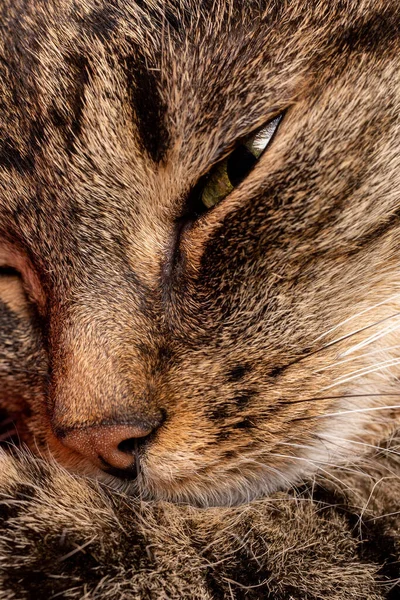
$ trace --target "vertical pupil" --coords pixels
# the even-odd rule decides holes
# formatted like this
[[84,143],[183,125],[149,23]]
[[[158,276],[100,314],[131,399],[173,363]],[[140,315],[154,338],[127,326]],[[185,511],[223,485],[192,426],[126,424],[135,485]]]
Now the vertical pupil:
[[257,161],[257,159],[243,144],[232,152],[227,161],[227,173],[230,181],[234,187],[238,186],[246,177]]

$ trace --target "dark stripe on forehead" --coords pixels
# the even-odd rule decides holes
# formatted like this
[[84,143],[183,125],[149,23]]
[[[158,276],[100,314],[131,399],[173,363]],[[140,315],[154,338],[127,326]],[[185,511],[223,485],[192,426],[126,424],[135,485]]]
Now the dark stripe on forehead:
[[340,38],[339,45],[343,46],[353,52],[374,52],[378,51],[390,54],[399,46],[400,26],[400,2],[399,5],[399,10],[373,13],[356,21],[346,28]]
[[83,28],[91,33],[101,40],[106,41],[110,39],[117,28],[119,23],[119,17],[115,8],[109,4],[108,5],[93,9],[92,11],[85,20],[83,24]]
[[70,54],[67,58],[67,63],[71,68],[73,79],[73,85],[70,93],[66,100],[69,105],[71,116],[71,123],[67,137],[67,149],[69,153],[73,153],[75,149],[75,144],[80,135],[82,126],[82,121],[85,103],[85,93],[88,82],[90,72],[90,68],[86,57],[78,53],[76,54]]
[[137,127],[140,138],[140,143],[144,151],[156,162],[162,161],[171,140],[166,125],[167,107],[160,94],[161,82],[160,70],[155,65],[151,67],[146,64],[146,59],[139,50],[127,58],[125,64],[129,97],[132,106],[133,118]]
[[18,148],[10,138],[6,137],[4,140],[0,141],[0,168],[11,169],[16,169],[20,174],[31,173],[34,167],[34,156],[23,156]]
[[54,100],[51,108],[49,112],[53,125],[62,131],[65,141],[65,146],[69,155],[74,154],[76,144],[81,134],[83,117],[85,106],[85,95],[92,69],[86,56],[78,52],[70,52],[65,57],[65,65],[67,73],[67,81],[59,85],[58,95]]
[[45,140],[45,133],[43,125],[37,116],[33,115],[30,125],[26,129],[28,132],[27,145],[29,149],[25,154],[21,153],[16,142],[8,136],[3,140],[0,140],[0,168],[10,169],[14,169],[22,175],[32,173],[35,167],[35,163],[36,155],[39,151]]

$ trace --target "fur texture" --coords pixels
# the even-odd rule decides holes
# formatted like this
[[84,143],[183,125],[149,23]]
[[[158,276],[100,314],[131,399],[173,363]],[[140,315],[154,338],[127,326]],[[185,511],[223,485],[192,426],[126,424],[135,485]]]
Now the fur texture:
[[[398,426],[398,385],[400,156],[399,151],[399,5],[398,0],[257,2],[133,2],[2,0],[1,7],[0,64],[0,262],[19,271],[27,299],[25,308],[10,309],[10,292],[2,304],[1,405],[18,420],[19,434],[34,450],[52,456],[69,469],[103,478],[113,485],[160,499],[183,500],[205,505],[243,502],[301,479],[325,463],[336,463],[360,453],[361,443],[376,443]],[[245,135],[280,113],[285,115],[273,142],[244,182],[214,209],[197,216],[191,202],[198,180]],[[72,448],[64,440],[115,425],[154,430],[137,449],[141,475],[131,482],[103,473],[99,456],[90,457],[90,443]]]
[[[0,0],[0,405],[6,412],[3,440],[18,435],[41,460],[22,449],[0,455],[0,599],[150,599],[272,598],[276,600],[394,600],[399,594],[399,439],[399,352],[400,68],[400,6],[397,0],[192,1],[124,0]],[[199,215],[192,202],[200,179],[242,139],[280,113],[284,116],[274,139],[249,176],[218,206]],[[136,450],[136,478],[106,472],[87,446],[70,448],[67,436],[118,426],[152,428]],[[165,500],[188,502],[210,508],[168,504]],[[239,507],[209,506],[237,504],[261,496],[265,497]]]
[[34,461],[32,457],[21,454],[14,459],[3,454],[1,458],[1,476],[0,597],[5,600],[42,598],[131,600],[142,599],[207,600],[272,598],[276,600],[395,600],[399,595],[400,557],[398,499],[400,495],[399,439],[395,439],[365,459],[362,471],[343,471],[320,485],[316,482],[296,492],[280,493],[241,507],[199,509],[162,502],[141,502],[71,475],[55,464]]

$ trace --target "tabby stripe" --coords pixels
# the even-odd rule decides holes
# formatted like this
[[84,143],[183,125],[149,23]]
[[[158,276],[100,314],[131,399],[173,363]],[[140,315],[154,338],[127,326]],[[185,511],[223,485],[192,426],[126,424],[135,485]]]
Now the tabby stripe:
[[157,68],[152,69],[147,67],[145,57],[138,50],[132,55],[125,59],[124,67],[126,72],[128,92],[132,108],[133,115],[141,141],[141,145],[153,161],[158,162],[162,160],[170,142],[170,137],[165,122],[167,111],[167,107],[160,94],[160,72]]

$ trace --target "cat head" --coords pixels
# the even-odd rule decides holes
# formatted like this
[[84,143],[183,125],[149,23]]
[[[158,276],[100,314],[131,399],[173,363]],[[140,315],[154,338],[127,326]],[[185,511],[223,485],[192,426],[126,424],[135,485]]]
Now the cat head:
[[[3,406],[23,415],[21,436],[33,449],[52,456],[68,468],[100,477],[117,486],[149,496],[203,504],[236,503],[292,483],[319,468],[348,458],[392,429],[397,419],[396,406],[399,314],[400,170],[399,141],[399,6],[394,2],[260,2],[113,3],[36,3],[34,8],[6,2],[0,69],[0,255],[3,265],[18,270],[31,312],[3,295],[5,322],[14,324],[7,336],[18,345],[19,331],[33,341],[25,347],[30,368],[8,347],[0,358],[0,381],[8,382],[0,393]],[[13,10],[19,14],[16,31]]]

